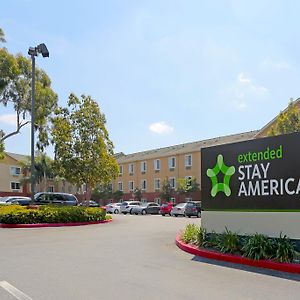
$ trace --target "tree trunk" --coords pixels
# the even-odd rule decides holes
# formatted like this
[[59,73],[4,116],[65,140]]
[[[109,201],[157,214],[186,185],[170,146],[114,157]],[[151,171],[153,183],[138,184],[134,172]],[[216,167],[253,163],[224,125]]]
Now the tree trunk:
[[86,183],[86,187],[85,200],[90,200],[91,199],[92,189],[89,183]]

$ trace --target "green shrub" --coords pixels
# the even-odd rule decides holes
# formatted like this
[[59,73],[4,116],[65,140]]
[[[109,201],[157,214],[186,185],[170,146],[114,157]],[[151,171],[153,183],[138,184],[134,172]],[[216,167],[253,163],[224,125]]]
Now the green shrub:
[[295,244],[285,235],[283,237],[281,233],[280,232],[280,237],[274,240],[274,259],[280,262],[291,262],[300,254],[298,253],[297,253]]
[[212,248],[217,248],[219,244],[219,234],[217,234],[214,230],[210,233],[207,233],[206,235],[206,239],[203,245],[203,247]]
[[195,242],[198,247],[202,247],[205,243],[207,238],[206,229],[201,227],[199,227],[196,233],[196,238]]
[[217,247],[221,252],[226,253],[234,253],[239,251],[240,249],[240,243],[239,238],[237,234],[229,230],[225,227],[225,231],[220,235],[218,240],[217,243]]
[[192,243],[196,242],[196,239],[198,228],[195,224],[188,224],[186,227],[186,228],[181,237],[184,242],[187,243]]
[[0,223],[15,224],[25,224],[48,223],[61,223],[84,222],[89,222],[105,220],[106,215],[106,211],[100,208],[79,207],[75,206],[40,206],[39,209],[33,209],[17,205],[5,206],[7,207],[1,206],[0,209]]
[[271,240],[267,237],[262,234],[257,233],[253,235],[246,238],[244,244],[242,248],[242,252],[245,257],[256,260],[264,259],[268,259],[272,258],[274,251],[273,244]]

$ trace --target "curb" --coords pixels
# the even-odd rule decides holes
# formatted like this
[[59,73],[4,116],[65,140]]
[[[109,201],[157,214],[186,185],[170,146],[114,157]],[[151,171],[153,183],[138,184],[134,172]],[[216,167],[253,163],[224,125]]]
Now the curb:
[[54,227],[73,226],[91,225],[98,224],[102,224],[112,222],[112,219],[108,219],[110,220],[97,221],[93,222],[82,222],[64,223],[47,223],[29,224],[3,224],[5,223],[0,224],[0,228],[33,228],[50,227]]
[[230,254],[226,254],[197,248],[197,247],[189,244],[185,244],[180,238],[180,234],[177,234],[176,239],[176,245],[184,251],[194,255],[206,258],[233,263],[245,265],[255,267],[270,269],[284,272],[300,274],[300,264],[286,263],[281,263],[268,260],[254,260],[240,256]]

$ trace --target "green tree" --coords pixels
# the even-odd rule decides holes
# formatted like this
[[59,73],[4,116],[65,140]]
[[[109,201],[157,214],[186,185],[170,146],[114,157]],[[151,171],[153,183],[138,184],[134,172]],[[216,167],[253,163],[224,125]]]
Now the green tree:
[[92,189],[99,184],[107,184],[118,175],[119,169],[118,165],[113,155],[113,144],[105,127],[106,120],[104,114],[102,114],[98,105],[91,97],[82,95],[80,99],[73,94],[70,94],[68,102],[68,108],[60,108],[56,110],[55,115],[52,120],[52,139],[55,149],[55,167],[59,175],[65,178],[71,183],[78,185],[86,184],[86,200],[90,199]]
[[134,192],[133,190],[134,199],[137,201],[141,201],[142,197],[142,190],[139,188],[135,188]]
[[276,121],[275,125],[273,125],[268,133],[268,136],[272,136],[277,135],[286,134],[300,131],[300,114],[292,99],[291,98],[287,109],[285,112],[280,112],[280,113],[277,118]]
[[162,192],[160,193],[160,197],[166,201],[166,202],[170,202],[172,197],[174,193],[174,190],[171,185],[168,177],[166,177],[163,182],[162,187]]
[[119,190],[117,190],[113,192],[113,198],[115,202],[119,202],[122,198],[124,194],[124,192]]
[[113,194],[111,185],[109,184],[102,184],[97,186],[92,190],[92,194],[91,196],[93,200],[97,200],[101,199],[106,200],[111,199],[113,198]]
[[5,37],[4,31],[0,28],[0,41],[1,43],[5,43],[6,42]]
[[[22,128],[30,122],[25,118],[31,115],[31,80],[32,76],[31,67],[31,60],[19,54],[15,56],[11,54],[4,48],[0,48],[0,72],[1,76],[0,81],[0,104],[6,107],[8,106],[12,106],[16,114],[16,128],[14,131],[7,133],[2,132],[0,140],[1,149],[4,149],[4,141],[9,138],[19,133]],[[49,145],[48,138],[48,125],[49,117],[57,106],[57,96],[51,88],[51,81],[47,74],[42,70],[36,67],[36,92],[35,121],[35,129],[38,134],[37,145],[38,149],[43,150],[45,146]]]
[[188,177],[186,178],[179,178],[177,181],[177,187],[176,191],[179,195],[183,195],[187,197],[191,197],[192,193],[199,191],[199,182],[198,184],[195,177]]

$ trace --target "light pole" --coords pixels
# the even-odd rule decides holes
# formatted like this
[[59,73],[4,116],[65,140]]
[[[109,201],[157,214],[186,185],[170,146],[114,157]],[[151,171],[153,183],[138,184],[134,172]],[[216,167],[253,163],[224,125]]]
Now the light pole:
[[40,53],[41,53],[43,57],[49,57],[49,52],[45,44],[43,43],[35,47],[30,47],[28,51],[28,53],[31,57],[32,61],[32,80],[31,87],[32,91],[31,112],[31,201],[34,202],[35,180],[35,172],[34,141],[34,135],[35,113],[35,57]]

